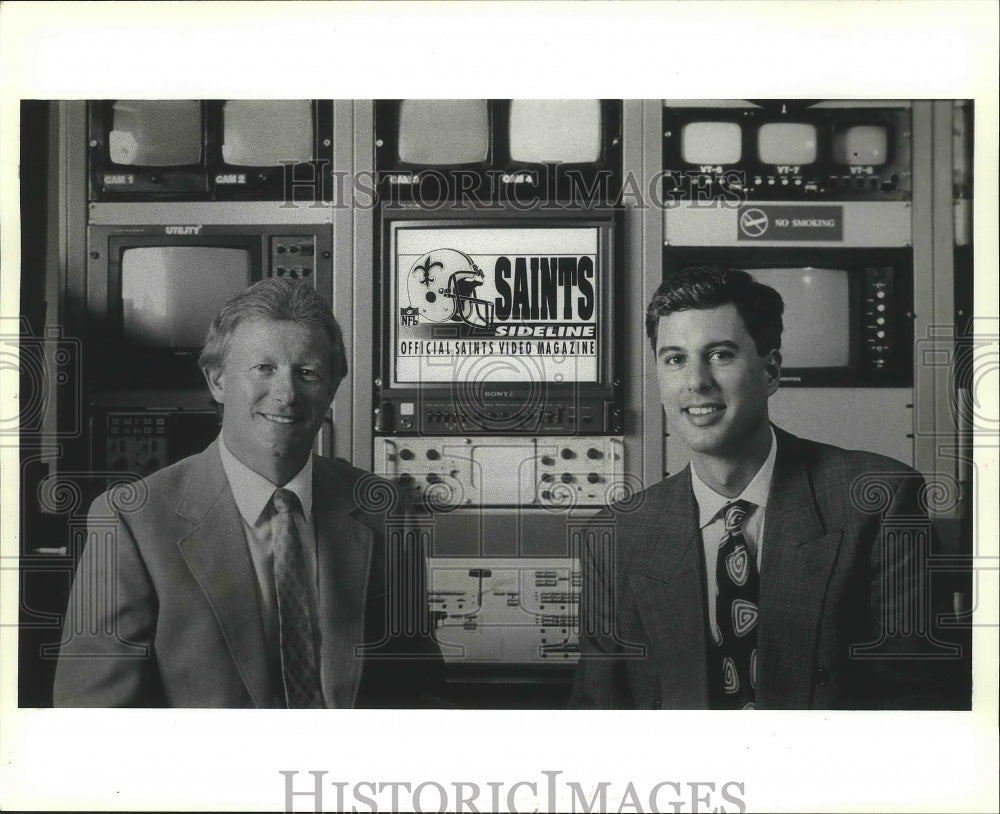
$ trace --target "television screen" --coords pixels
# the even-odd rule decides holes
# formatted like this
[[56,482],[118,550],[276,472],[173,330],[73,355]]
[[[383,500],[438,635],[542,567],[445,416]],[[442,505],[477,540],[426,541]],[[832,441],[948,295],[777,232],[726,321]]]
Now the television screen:
[[817,157],[817,134],[815,126],[811,124],[786,122],[762,124],[758,132],[758,156],[760,161],[767,164],[786,165],[800,165],[814,163]]
[[850,361],[850,316],[849,275],[845,270],[816,268],[767,268],[763,269],[747,269],[757,281],[776,289],[784,300],[782,347],[783,366],[789,368],[839,367],[847,366]]
[[398,123],[398,158],[402,163],[430,166],[471,164],[485,161],[489,153],[489,119],[486,99],[468,100],[405,100],[400,103]]
[[600,100],[515,100],[510,102],[509,125],[509,149],[511,159],[518,162],[541,163],[594,163],[601,158],[602,124]]
[[198,246],[149,246],[123,249],[121,259],[121,279],[124,339],[145,346],[178,349],[198,348],[203,344],[211,319],[223,304],[249,284],[251,272],[249,253],[246,249]]
[[740,160],[742,152],[742,130],[739,124],[732,122],[704,121],[685,124],[681,132],[681,156],[683,161],[690,164],[733,164]]
[[857,165],[874,166],[884,165],[888,159],[888,133],[885,125],[855,125],[850,127],[839,128],[835,131],[833,145],[834,159],[837,163],[853,166]]
[[390,338],[394,347],[394,384],[513,382],[525,384],[599,382],[598,347],[601,337],[601,293],[608,285],[599,255],[600,226],[533,228],[434,228],[415,226],[396,229],[392,274],[394,288]]
[[200,163],[202,155],[202,119],[200,102],[193,100],[118,100],[113,103],[112,127],[108,139],[109,158],[114,164],[158,167],[191,165]]
[[314,127],[311,101],[306,100],[229,100],[223,106],[223,137],[222,150],[223,160],[229,165],[263,167],[278,166],[283,162],[307,162],[314,158],[313,135]]

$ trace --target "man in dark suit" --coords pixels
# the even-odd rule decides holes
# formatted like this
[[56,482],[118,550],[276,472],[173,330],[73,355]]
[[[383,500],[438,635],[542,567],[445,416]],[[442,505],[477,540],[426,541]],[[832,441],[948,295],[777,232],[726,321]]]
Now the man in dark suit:
[[150,476],[127,493],[105,493],[92,504],[88,539],[72,589],[53,695],[59,706],[292,707],[415,706],[432,704],[442,664],[427,611],[423,552],[415,531],[408,526],[404,500],[391,484],[340,461],[312,455],[313,443],[348,367],[342,334],[328,307],[311,286],[287,279],[262,280],[226,304],[214,319],[200,361],[214,399],[223,409],[221,435],[204,451]]
[[889,458],[799,439],[770,425],[767,400],[778,389],[783,305],[779,294],[740,270],[687,269],[661,284],[648,307],[646,325],[655,357],[660,394],[670,431],[690,446],[691,465],[596,519],[581,553],[584,581],[581,603],[581,657],[570,705],[603,708],[879,708],[943,706],[949,704],[947,673],[957,664],[954,649],[934,637],[925,564],[932,534],[921,504],[924,480],[910,468]]

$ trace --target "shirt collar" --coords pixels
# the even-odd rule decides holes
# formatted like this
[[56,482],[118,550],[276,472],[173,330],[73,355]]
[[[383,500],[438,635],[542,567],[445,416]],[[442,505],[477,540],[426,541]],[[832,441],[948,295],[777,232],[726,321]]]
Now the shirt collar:
[[[235,457],[225,444],[220,433],[218,443],[223,466],[239,511],[244,520],[252,527],[256,525],[270,501],[277,486],[245,465]],[[311,454],[302,469],[283,487],[295,493],[301,504],[305,518],[311,517],[312,503],[312,479],[313,465]]]
[[722,508],[735,500],[745,500],[763,509],[767,503],[775,464],[777,443],[773,428],[771,428],[771,444],[767,458],[753,478],[737,498],[731,498],[718,494],[699,477],[693,465],[691,467],[692,487],[699,511],[699,527],[703,529],[717,518]]

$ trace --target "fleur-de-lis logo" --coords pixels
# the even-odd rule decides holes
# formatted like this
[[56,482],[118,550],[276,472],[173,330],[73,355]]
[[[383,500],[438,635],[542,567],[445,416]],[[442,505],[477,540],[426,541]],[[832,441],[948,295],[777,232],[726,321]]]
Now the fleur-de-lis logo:
[[415,270],[421,272],[422,276],[418,279],[421,285],[428,286],[436,279],[429,274],[434,267],[443,268],[443,263],[435,261],[436,262],[431,262],[429,256],[426,263],[424,266],[419,265],[415,266]]

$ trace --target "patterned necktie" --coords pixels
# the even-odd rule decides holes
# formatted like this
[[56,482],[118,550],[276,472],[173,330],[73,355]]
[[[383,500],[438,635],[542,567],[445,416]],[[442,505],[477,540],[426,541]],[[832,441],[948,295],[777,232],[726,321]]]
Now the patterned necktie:
[[725,528],[718,553],[716,569],[718,590],[716,619],[721,635],[715,664],[717,687],[715,707],[725,709],[754,709],[757,680],[757,633],[759,586],[759,575],[755,559],[748,547],[742,529],[743,521],[755,507],[752,503],[740,500],[727,505],[723,510]]
[[287,708],[323,708],[323,704],[314,641],[314,632],[308,600],[309,596],[303,548],[294,522],[293,513],[300,505],[297,496],[289,490],[281,488],[275,490],[272,501],[275,512],[272,519],[272,541],[274,553],[274,574],[278,609],[281,664]]

